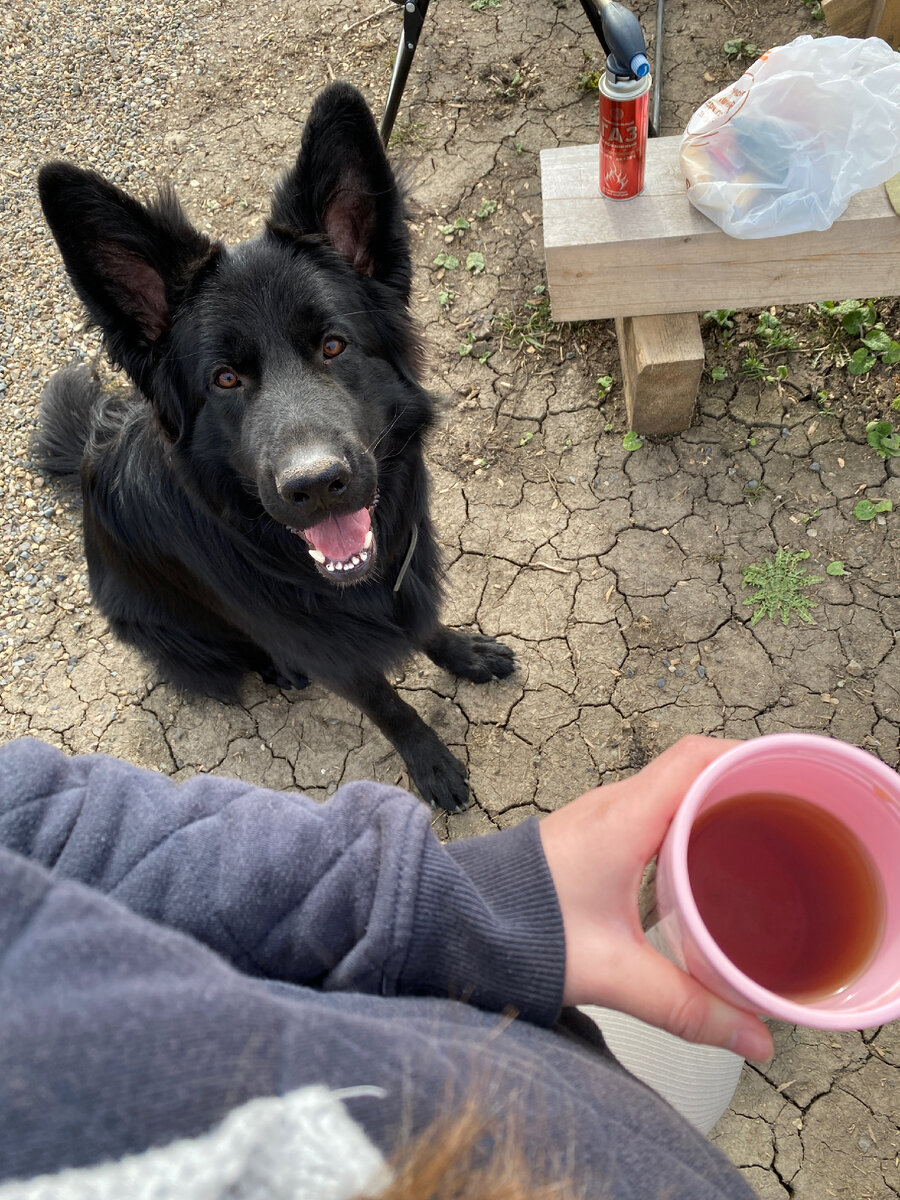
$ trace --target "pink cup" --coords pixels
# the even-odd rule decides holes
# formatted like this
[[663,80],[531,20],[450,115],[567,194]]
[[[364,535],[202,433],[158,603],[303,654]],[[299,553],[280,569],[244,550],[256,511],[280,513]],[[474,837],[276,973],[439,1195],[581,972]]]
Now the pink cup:
[[[650,932],[651,940],[713,992],[744,1009],[799,1025],[836,1030],[869,1028],[900,1018],[900,775],[868,753],[831,737],[803,734],[774,734],[753,739],[725,753],[702,772],[688,791],[673,820],[659,854],[656,885],[660,921]],[[718,802],[755,791],[767,791],[811,801],[849,826],[869,853],[880,876],[885,903],[884,922],[880,943],[868,965],[843,990],[809,1004],[787,999],[753,981],[730,961],[705,928],[692,894],[687,867],[687,849],[692,826],[698,815]]]

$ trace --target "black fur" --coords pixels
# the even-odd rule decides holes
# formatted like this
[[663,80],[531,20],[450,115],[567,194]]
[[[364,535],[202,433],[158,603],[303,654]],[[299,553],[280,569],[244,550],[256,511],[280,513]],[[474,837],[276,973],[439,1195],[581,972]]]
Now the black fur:
[[[346,84],[326,88],[312,108],[297,162],[275,190],[270,220],[260,237],[229,250],[193,229],[170,190],[144,206],[96,174],[59,162],[43,167],[38,181],[42,206],[73,283],[115,364],[125,369],[136,390],[104,394],[86,368],[64,371],[48,382],[35,454],[46,471],[81,474],[86,552],[93,597],[117,634],[152,659],[166,678],[193,691],[233,697],[248,670],[291,688],[315,679],[354,703],[378,725],[402,756],[423,798],[450,811],[465,805],[468,792],[463,768],[384,677],[416,648],[458,676],[482,682],[514,670],[513,653],[490,638],[452,631],[439,624],[439,566],[430,520],[422,443],[432,419],[433,399],[417,381],[418,346],[408,311],[411,266],[403,203],[362,95]],[[361,543],[370,518],[374,543],[366,550]],[[409,567],[395,586],[415,536]]]

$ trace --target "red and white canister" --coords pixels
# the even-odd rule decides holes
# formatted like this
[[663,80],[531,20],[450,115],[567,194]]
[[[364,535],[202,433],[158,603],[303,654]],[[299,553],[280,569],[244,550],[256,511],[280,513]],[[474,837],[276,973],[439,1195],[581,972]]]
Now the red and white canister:
[[600,191],[605,196],[616,199],[627,199],[636,196],[643,189],[645,168],[651,76],[648,72],[640,78],[618,76],[608,68],[599,83],[600,179]]

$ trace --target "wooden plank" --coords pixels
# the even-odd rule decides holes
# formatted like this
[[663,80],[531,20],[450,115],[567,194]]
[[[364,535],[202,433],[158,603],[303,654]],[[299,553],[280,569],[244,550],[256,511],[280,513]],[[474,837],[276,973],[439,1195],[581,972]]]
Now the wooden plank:
[[821,5],[829,33],[836,35],[858,38],[863,38],[869,35],[869,29],[873,16],[873,8],[877,0],[821,0]]
[[900,48],[900,0],[876,0],[868,30],[868,36],[876,36],[882,38],[895,49]]
[[876,36],[883,39],[896,49],[900,46],[900,0],[822,0],[823,12],[830,34],[862,38]]
[[680,432],[690,427],[704,363],[704,349],[697,314],[692,313],[663,316],[620,317],[615,322],[624,387],[629,428],[639,433],[661,435]]
[[764,306],[860,296],[896,295],[900,278],[900,225],[882,185],[854,195],[843,215],[826,231],[750,240],[731,238],[689,204],[679,162],[679,136],[650,140],[644,191],[633,199],[618,202],[600,196],[598,184],[598,147],[593,145],[544,150],[541,154],[545,254],[553,317],[560,321]]

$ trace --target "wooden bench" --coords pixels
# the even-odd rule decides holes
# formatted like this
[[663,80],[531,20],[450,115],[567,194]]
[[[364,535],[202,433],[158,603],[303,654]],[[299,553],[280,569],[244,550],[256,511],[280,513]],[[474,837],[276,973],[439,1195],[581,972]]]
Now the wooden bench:
[[822,0],[822,8],[829,34],[863,38],[873,36],[881,37],[896,49],[900,43],[900,0]]
[[544,243],[552,316],[560,322],[615,317],[629,427],[640,433],[667,434],[685,430],[691,421],[704,360],[698,313],[712,309],[744,309],[836,299],[897,295],[900,278],[900,222],[882,185],[856,194],[843,215],[827,231],[751,240],[731,238],[689,204],[679,160],[680,136],[649,141],[644,191],[627,202],[607,199],[598,192],[598,145],[545,149],[541,154]]

